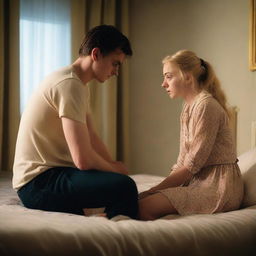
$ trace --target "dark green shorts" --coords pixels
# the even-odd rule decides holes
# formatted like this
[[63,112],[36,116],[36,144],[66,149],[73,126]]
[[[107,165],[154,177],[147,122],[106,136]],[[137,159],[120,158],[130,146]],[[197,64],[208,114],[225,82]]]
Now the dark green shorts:
[[128,216],[132,218],[137,218],[138,206],[138,192],[135,182],[128,176],[116,173],[94,170],[90,170],[82,171],[76,168],[68,167],[55,167],[57,168],[52,168],[37,176],[35,178],[18,190],[18,194],[24,205],[29,208],[50,211],[64,212],[83,215],[83,208],[96,208],[105,207],[105,211],[109,219],[119,214]]

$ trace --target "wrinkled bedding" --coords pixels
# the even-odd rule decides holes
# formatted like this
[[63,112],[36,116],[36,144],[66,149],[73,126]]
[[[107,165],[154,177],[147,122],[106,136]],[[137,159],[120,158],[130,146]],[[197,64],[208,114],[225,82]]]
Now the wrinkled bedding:
[[[26,209],[21,203],[16,194],[11,187],[11,174],[1,172],[0,177],[0,255],[72,255],[76,256],[81,255],[109,255],[113,256],[130,255],[141,255],[145,256],[158,255],[164,256],[177,255],[205,255],[209,256],[214,255],[256,255],[256,205],[235,211],[210,215],[195,215],[187,216],[169,215],[157,220],[144,222],[130,219],[125,216],[117,216],[111,220],[101,217],[87,217],[64,213]],[[135,180],[139,191],[143,191],[162,180],[162,177],[149,175],[132,175],[131,177]]]

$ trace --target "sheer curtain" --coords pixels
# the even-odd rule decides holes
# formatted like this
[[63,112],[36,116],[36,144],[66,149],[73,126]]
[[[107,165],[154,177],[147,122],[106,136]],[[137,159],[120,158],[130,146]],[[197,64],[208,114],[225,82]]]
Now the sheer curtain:
[[60,67],[69,65],[71,61],[71,37],[70,0],[20,0],[20,111],[22,112],[31,95],[31,94],[45,76]]

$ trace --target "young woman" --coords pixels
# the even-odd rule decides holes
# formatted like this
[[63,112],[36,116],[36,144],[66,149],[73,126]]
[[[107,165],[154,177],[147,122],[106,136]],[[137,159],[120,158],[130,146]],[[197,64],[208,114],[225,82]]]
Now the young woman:
[[180,150],[177,162],[171,169],[170,175],[166,178],[158,185],[140,194],[139,207],[139,212],[141,220],[152,220],[158,218],[167,214],[176,213],[183,215],[202,213],[207,214],[234,210],[239,208],[243,195],[243,183],[238,165],[230,128],[229,127],[229,113],[225,95],[215,74],[210,64],[196,56],[192,51],[182,50],[171,56],[167,56],[163,61],[163,70],[164,80],[162,86],[167,92],[171,98],[175,98],[180,97],[184,99],[184,104],[180,120],[181,124],[180,137]]

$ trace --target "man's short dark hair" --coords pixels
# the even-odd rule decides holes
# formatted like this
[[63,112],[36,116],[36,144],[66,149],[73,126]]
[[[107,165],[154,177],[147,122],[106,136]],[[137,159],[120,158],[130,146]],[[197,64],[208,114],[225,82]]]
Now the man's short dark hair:
[[99,48],[101,52],[102,55],[105,56],[109,54],[117,49],[120,49],[125,55],[132,56],[132,51],[130,43],[127,37],[122,34],[118,29],[113,26],[109,25],[101,25],[93,28],[87,33],[80,47],[79,51],[79,55],[81,56],[85,56],[90,55],[94,47],[95,48]]

